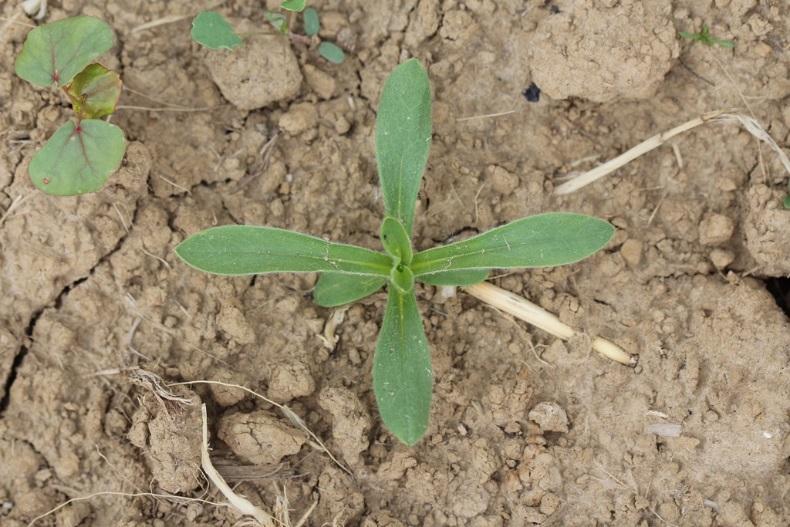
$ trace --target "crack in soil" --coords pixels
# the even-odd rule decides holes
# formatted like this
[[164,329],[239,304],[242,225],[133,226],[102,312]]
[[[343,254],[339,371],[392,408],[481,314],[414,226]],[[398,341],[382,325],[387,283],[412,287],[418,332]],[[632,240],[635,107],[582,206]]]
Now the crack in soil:
[[124,243],[128,238],[138,219],[138,214],[141,208],[141,197],[135,201],[135,207],[129,229],[121,236],[112,249],[99,258],[95,265],[83,276],[76,279],[67,285],[58,293],[53,301],[35,311],[32,315],[26,327],[23,338],[24,342],[19,348],[13,359],[11,368],[4,384],[5,389],[3,397],[0,401],[0,420],[10,404],[11,390],[29,352],[35,328],[40,318],[47,309],[53,309],[57,310],[61,308],[65,297],[73,290],[93,276],[98,268],[122,248]]

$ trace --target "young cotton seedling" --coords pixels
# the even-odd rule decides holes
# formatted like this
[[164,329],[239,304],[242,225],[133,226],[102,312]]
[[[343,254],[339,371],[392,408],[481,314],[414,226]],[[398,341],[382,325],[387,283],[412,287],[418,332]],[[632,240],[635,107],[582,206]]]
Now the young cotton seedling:
[[39,26],[28,34],[22,50],[16,60],[15,71],[18,76],[36,86],[61,88],[71,102],[77,118],[62,125],[30,162],[29,173],[34,184],[46,193],[65,196],[94,192],[102,188],[109,176],[119,168],[126,149],[126,141],[121,128],[101,119],[114,113],[123,85],[118,74],[93,61],[114,46],[115,38],[112,30],[104,21],[88,16],[77,16]]
[[431,97],[428,76],[419,61],[412,59],[397,67],[387,79],[380,98],[376,123],[376,156],[386,215],[381,225],[380,236],[384,252],[326,241],[316,237],[276,228],[239,225],[213,227],[189,237],[176,248],[177,255],[192,267],[206,272],[230,276],[282,272],[321,272],[314,294],[315,302],[324,307],[337,306],[364,298],[387,285],[388,300],[375,351],[373,374],[375,396],[384,424],[402,442],[413,446],[424,434],[428,425],[433,379],[429,349],[415,294],[414,281],[435,285],[469,285],[483,282],[491,269],[549,267],[577,262],[603,248],[613,235],[613,227],[603,220],[575,213],[546,213],[520,219],[463,241],[414,253],[411,237],[416,201],[431,142]]
[[698,32],[679,32],[680,36],[689,40],[702,43],[703,44],[710,47],[717,46],[730,49],[735,47],[735,43],[731,40],[718,38],[711,35],[708,26],[703,24],[702,29]]
[[[345,55],[342,49],[333,43],[326,41],[322,41],[316,37],[320,30],[320,19],[317,11],[312,8],[306,8],[306,0],[286,0],[279,7],[288,14],[266,10],[264,14],[267,21],[279,32],[310,44],[318,43],[318,52],[323,58],[332,63],[339,64],[345,60]],[[191,34],[194,41],[210,49],[232,49],[242,44],[243,40],[228,21],[219,13],[214,11],[204,11],[199,13],[193,21]],[[302,13],[303,19],[304,36],[289,32],[294,24],[294,18],[297,13]]]

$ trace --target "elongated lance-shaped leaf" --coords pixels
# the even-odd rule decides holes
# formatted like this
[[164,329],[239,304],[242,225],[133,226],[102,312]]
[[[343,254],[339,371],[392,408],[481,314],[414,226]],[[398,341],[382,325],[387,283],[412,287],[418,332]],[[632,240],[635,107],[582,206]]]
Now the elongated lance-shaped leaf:
[[387,215],[395,217],[402,222],[408,234],[412,232],[414,211],[421,180],[429,154],[431,135],[431,97],[429,80],[425,70],[418,60],[410,59],[397,67],[388,77],[380,97],[376,122],[376,154],[380,181]]
[[386,278],[374,276],[358,276],[333,273],[322,273],[313,292],[314,302],[323,307],[334,307],[354,302],[367,297],[381,289],[388,282]]
[[407,265],[412,261],[413,253],[410,238],[401,222],[393,217],[386,217],[381,224],[380,235],[381,241],[387,253],[398,259],[402,263]]
[[410,446],[421,439],[428,427],[433,380],[430,353],[414,292],[403,293],[390,286],[384,319],[377,341],[374,360],[373,381],[378,408],[385,426],[402,442]]
[[579,214],[559,212],[541,214],[520,219],[466,240],[448,245],[427,250],[415,255],[411,266],[416,277],[438,272],[478,269],[550,267],[573,263],[591,255],[605,246],[614,234],[614,228],[607,222],[597,218]]
[[46,87],[55,84],[60,87],[67,84],[88,65],[114,45],[114,34],[110,26],[100,19],[88,16],[76,16],[39,26],[29,32],[22,50],[16,59],[15,70],[18,76],[37,86]]
[[208,229],[189,237],[176,247],[176,254],[189,265],[199,270],[220,275],[243,275],[282,272],[332,272],[348,274],[389,277],[391,258],[385,254],[354,246],[329,242],[313,236],[277,228],[241,225],[228,225]]
[[465,286],[477,284],[484,281],[489,274],[489,270],[478,270],[453,271],[439,272],[431,274],[426,274],[419,277],[417,280],[435,286]]
[[77,123],[70,121],[62,125],[31,160],[28,171],[35,186],[49,194],[63,196],[76,195],[97,191],[104,185],[110,175],[119,168],[124,156],[126,143],[122,130],[116,126],[101,120],[85,119]]

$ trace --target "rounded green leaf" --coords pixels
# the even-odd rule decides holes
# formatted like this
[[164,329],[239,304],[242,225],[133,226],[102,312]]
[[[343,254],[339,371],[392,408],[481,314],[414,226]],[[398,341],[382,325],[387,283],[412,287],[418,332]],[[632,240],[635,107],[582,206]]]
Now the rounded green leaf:
[[311,37],[317,35],[320,30],[320,21],[318,12],[313,8],[306,8],[303,14],[303,20],[304,30],[306,35]]
[[783,207],[786,209],[790,209],[790,194],[787,194],[783,200]]
[[302,12],[305,8],[306,0],[286,0],[282,2],[280,7],[285,10],[293,12]]
[[195,18],[192,23],[191,35],[193,40],[201,45],[210,49],[232,49],[240,45],[242,41],[228,21],[219,13],[215,11],[202,11]]
[[318,50],[320,55],[328,61],[334,64],[341,64],[345,59],[345,55],[342,49],[333,43],[324,41],[319,46]]
[[83,120],[77,123],[70,121],[61,126],[31,161],[29,167],[29,174],[35,186],[49,194],[62,196],[77,195],[97,191],[104,185],[110,175],[118,169],[124,156],[126,143],[122,130],[116,126],[101,120]]
[[75,77],[71,83],[66,87],[66,91],[78,116],[84,119],[93,119],[103,117],[113,113],[120,97],[122,88],[122,83],[118,74],[98,64],[91,64]]
[[37,86],[46,87],[54,84],[61,87],[71,82],[74,77],[114,45],[114,34],[110,26],[100,19],[88,16],[77,16],[42,25],[32,30],[27,36],[22,50],[16,60],[15,71],[18,76]]

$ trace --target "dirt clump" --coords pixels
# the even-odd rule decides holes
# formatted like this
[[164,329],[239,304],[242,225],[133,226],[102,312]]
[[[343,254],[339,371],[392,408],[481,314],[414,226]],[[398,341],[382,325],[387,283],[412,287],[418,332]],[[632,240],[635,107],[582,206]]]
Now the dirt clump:
[[286,424],[267,411],[255,411],[250,413],[233,413],[229,415],[223,415],[219,422],[218,437],[224,441],[236,455],[248,462],[256,464],[277,464],[285,457],[298,453],[307,438],[304,432]]
[[578,97],[597,102],[607,102],[618,98],[639,99],[652,96],[680,53],[672,18],[672,3],[668,0],[645,2],[630,0],[611,2],[607,8],[593,0],[582,0],[571,4],[539,22],[530,47],[530,66],[534,82],[549,96],[556,99]]
[[537,424],[542,432],[557,432],[568,433],[568,420],[567,415],[564,409],[554,402],[541,402],[532,409],[528,415],[529,419]]
[[213,79],[226,99],[236,107],[242,110],[253,110],[265,107],[273,103],[290,100],[298,94],[303,80],[296,57],[293,52],[289,41],[284,35],[265,35],[258,34],[248,37],[243,45],[229,52],[221,51],[206,52],[205,61]]
[[704,215],[699,227],[700,244],[710,246],[721,245],[729,241],[733,234],[735,229],[734,223],[729,217],[716,213]]
[[319,396],[319,405],[332,415],[332,436],[344,459],[351,465],[357,465],[360,461],[360,454],[366,450],[369,444],[367,436],[371,426],[371,419],[369,413],[356,394],[346,388],[338,387],[327,387],[322,390]]
[[164,400],[151,393],[144,394],[141,405],[132,417],[132,425],[128,434],[129,442],[143,450],[154,478],[162,489],[172,493],[187,492],[197,488],[202,484],[200,453],[202,440],[201,435],[200,397],[182,388],[183,395],[191,399],[190,405]]

